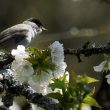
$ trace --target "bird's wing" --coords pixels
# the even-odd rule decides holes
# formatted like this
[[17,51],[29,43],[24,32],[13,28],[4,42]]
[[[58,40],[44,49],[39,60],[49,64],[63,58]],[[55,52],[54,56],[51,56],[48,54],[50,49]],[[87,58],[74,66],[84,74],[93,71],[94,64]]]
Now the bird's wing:
[[0,33],[0,40],[5,39],[7,39],[14,35],[19,35],[23,34],[23,35],[27,33],[28,31],[28,27],[29,29],[28,25],[22,24],[17,24],[19,25],[12,26],[12,27],[5,30]]
[[16,44],[20,41],[21,41],[25,38],[27,33],[28,33],[28,30],[26,26],[21,24],[19,24],[17,25],[7,29],[0,33],[0,47],[4,47],[10,44],[9,43],[9,42],[13,43],[17,43]]

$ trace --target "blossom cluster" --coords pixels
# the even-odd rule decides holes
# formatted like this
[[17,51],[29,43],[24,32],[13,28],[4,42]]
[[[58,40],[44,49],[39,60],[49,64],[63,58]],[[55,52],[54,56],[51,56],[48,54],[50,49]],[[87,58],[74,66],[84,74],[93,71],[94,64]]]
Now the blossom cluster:
[[[57,41],[56,41],[47,48],[49,49],[43,50],[42,50],[34,48],[27,48],[27,50],[24,46],[20,45],[16,48],[18,49],[13,49],[11,53],[14,57],[15,59],[12,63],[11,68],[13,72],[13,75],[23,83],[25,82],[29,84],[37,93],[42,93],[42,94],[52,98],[56,103],[60,103],[62,107],[66,107],[71,109],[76,108],[76,109],[81,107],[79,106],[77,106],[77,100],[78,102],[80,96],[77,97],[77,91],[82,91],[82,93],[86,94],[86,96],[82,101],[81,103],[84,103],[83,102],[89,106],[86,106],[86,107],[82,105],[81,108],[82,110],[89,109],[89,110],[92,108],[88,105],[92,105],[92,104],[97,107],[100,107],[96,101],[92,98],[92,96],[94,92],[87,94],[89,92],[85,90],[86,86],[88,89],[88,84],[94,82],[98,81],[94,79],[86,76],[79,76],[74,79],[72,79],[76,81],[71,82],[71,77],[70,79],[69,74],[66,70],[67,65],[66,64],[64,61],[64,51],[63,44],[62,44]],[[97,71],[102,71],[107,63],[107,61],[103,61],[99,66],[93,68]],[[39,107],[36,105],[31,104],[32,110],[44,110],[44,109]],[[75,96],[76,98],[76,105],[75,103],[74,105],[74,101],[69,101],[74,98]],[[63,101],[64,102],[68,104],[73,104],[72,106],[64,105]],[[82,83],[86,83],[87,85],[82,86],[82,84]],[[61,97],[53,97],[57,95],[56,94]],[[88,97],[90,98],[89,103],[88,102]],[[82,87],[80,88],[81,85]],[[68,101],[67,99],[68,97]]]
[[[54,78],[58,78],[64,75],[65,70],[67,66],[65,62],[64,61],[64,52],[63,45],[61,44],[57,41],[56,41],[48,47],[49,56],[48,56],[51,61],[52,65],[54,65],[54,70],[52,70],[48,68],[44,72],[43,69],[40,73],[40,74],[35,71],[32,63],[27,60],[29,57],[30,59],[30,55],[28,51],[26,51],[25,47],[21,45],[18,46],[17,49],[13,49],[11,53],[15,58],[15,59],[12,64],[11,67],[11,69],[15,72],[13,72],[16,77],[22,82],[27,82],[35,91],[36,89],[36,92],[44,94],[42,95],[47,95],[45,94],[52,92],[51,88],[48,87],[49,83],[52,82],[53,77]],[[33,106],[31,107],[35,107],[35,108],[37,107]],[[38,108],[37,108],[38,110],[40,109]]]
[[35,92],[42,93],[44,95],[45,95],[50,92],[52,91],[51,88],[48,87],[49,83],[51,82],[53,78],[58,78],[64,75],[66,67],[67,67],[66,63],[64,61],[64,52],[63,45],[61,44],[57,41],[56,41],[48,47],[48,54],[49,52],[48,56],[50,60],[52,65],[54,65],[54,69],[53,70],[48,68],[45,71],[41,70],[40,74],[35,71],[32,63],[30,62],[29,62],[28,58],[30,58],[30,55],[28,51],[26,51],[25,47],[21,45],[18,46],[17,49],[13,49],[11,53],[15,58],[15,59],[12,64],[11,67],[11,68],[14,72],[15,76],[22,82],[26,82],[35,90],[37,91]]

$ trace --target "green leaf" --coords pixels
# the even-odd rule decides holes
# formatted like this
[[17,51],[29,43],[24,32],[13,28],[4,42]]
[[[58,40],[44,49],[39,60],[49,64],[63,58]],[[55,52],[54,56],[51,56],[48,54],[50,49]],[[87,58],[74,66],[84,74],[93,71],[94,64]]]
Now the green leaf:
[[61,100],[62,99],[62,95],[60,93],[56,92],[57,93],[51,93],[47,94],[47,96],[55,99]]
[[93,78],[86,76],[82,76],[78,75],[76,81],[79,83],[84,82],[88,84],[93,83],[99,81],[97,80],[94,78]]
[[57,89],[61,89],[63,93],[64,91],[65,93],[68,83],[68,81],[66,79],[67,74],[64,74],[63,76],[58,79],[53,79],[53,83],[51,83],[50,82],[49,87],[51,87],[52,90],[53,88],[53,90],[57,88]]
[[101,108],[101,107],[93,97],[92,97],[95,92],[95,86],[92,91],[88,94],[86,95],[82,102],[83,103],[88,105],[97,107]]
[[66,88],[64,82],[60,81],[59,79],[55,79],[54,82],[54,83],[49,84],[49,88],[50,86],[52,90],[53,88],[53,90],[57,88],[62,90],[66,90],[64,89]]
[[58,79],[64,83],[68,83],[68,82],[66,78],[67,76],[66,71],[63,76]]
[[94,106],[100,108],[102,107],[97,103],[97,101],[95,99],[88,95],[83,99],[83,103],[86,104],[91,105],[89,106]]
[[87,95],[92,96],[93,96],[95,92],[95,86],[92,91]]

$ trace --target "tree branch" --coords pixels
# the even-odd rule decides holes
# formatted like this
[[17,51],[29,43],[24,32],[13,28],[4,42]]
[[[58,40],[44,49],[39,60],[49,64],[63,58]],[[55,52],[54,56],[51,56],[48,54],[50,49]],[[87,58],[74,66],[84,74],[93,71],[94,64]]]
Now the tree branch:
[[75,55],[78,59],[79,62],[83,61],[81,59],[81,55],[84,55],[86,57],[93,56],[91,55],[105,54],[109,54],[110,52],[110,46],[108,44],[99,46],[97,47],[87,47],[89,46],[89,42],[86,42],[81,48],[75,49],[71,49],[69,48],[64,50],[64,54],[67,55]]
[[2,69],[8,65],[12,62],[13,62],[14,58],[10,53],[8,53],[0,52],[0,69]]
[[[5,92],[6,93],[5,96],[2,97],[2,101],[4,105],[4,108],[9,108],[11,105],[12,107],[13,102],[13,98],[16,96],[21,96],[21,95],[25,97],[30,103],[37,104],[37,106],[44,108],[46,110],[60,110],[59,108],[59,104],[56,103],[51,99],[47,97],[42,95],[42,94],[37,93],[32,89],[31,88],[29,85],[20,83],[13,75],[14,74],[11,74],[12,71],[8,69],[6,70],[1,70],[0,73],[1,77],[0,75],[1,79],[0,77],[0,84],[2,85]],[[4,110],[6,109],[2,109]]]

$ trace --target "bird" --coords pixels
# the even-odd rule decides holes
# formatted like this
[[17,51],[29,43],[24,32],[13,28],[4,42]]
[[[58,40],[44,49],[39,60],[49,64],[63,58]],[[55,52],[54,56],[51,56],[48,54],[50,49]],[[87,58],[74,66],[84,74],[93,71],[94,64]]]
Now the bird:
[[33,17],[31,18],[30,18],[26,20],[19,24],[18,24],[6,29],[0,33],[0,49],[10,50],[15,49],[16,49],[18,45],[24,45],[22,46],[26,47],[30,44],[33,39],[34,38],[40,34],[43,30],[47,30],[48,29],[44,28],[42,24],[39,19],[38,19],[34,17]]

